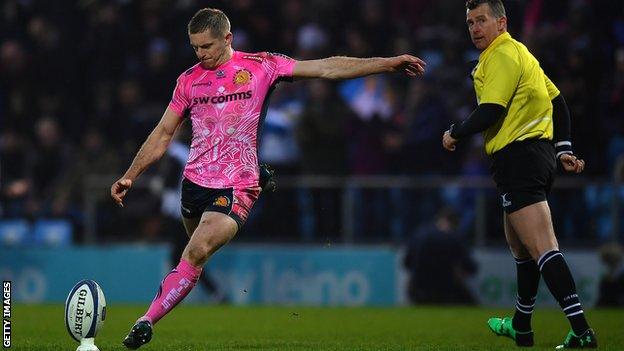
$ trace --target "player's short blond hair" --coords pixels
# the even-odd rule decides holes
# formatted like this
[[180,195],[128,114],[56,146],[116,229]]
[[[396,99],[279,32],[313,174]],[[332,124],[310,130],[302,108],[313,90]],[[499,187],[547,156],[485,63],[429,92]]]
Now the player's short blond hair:
[[189,22],[188,25],[188,33],[191,34],[203,33],[204,31],[209,30],[213,36],[222,36],[229,32],[231,28],[229,20],[222,10],[211,8],[203,8],[196,12]]

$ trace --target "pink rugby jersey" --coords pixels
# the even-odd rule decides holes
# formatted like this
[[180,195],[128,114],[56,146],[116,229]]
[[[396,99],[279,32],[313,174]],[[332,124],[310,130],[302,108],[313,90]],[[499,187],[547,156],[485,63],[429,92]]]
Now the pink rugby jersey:
[[189,157],[183,175],[192,182],[204,187],[215,188],[238,188],[257,187],[259,175],[257,153],[257,140],[260,126],[264,119],[267,109],[269,95],[281,78],[290,78],[296,61],[283,55],[268,53],[247,53],[234,51],[232,58],[217,68],[212,70],[202,68],[200,64],[196,64],[178,77],[177,82],[169,108],[184,117],[190,117],[192,124],[192,139]]

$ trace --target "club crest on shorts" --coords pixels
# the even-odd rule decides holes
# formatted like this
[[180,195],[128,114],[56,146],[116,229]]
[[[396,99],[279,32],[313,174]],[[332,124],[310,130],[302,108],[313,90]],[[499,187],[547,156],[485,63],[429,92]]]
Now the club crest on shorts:
[[214,206],[224,207],[228,207],[230,204],[230,200],[228,197],[224,196],[220,196],[216,198],[213,203]]
[[501,195],[502,201],[502,207],[508,207],[512,205],[511,200],[508,199],[509,193],[506,193]]
[[238,71],[237,71],[233,79],[234,84],[239,85],[243,85],[248,83],[251,79],[251,72],[246,69],[242,69]]

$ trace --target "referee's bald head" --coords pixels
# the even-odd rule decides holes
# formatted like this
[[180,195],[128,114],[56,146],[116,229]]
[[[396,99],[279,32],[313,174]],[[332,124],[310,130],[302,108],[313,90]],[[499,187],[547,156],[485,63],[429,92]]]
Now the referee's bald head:
[[501,0],[467,0],[466,3],[466,10],[473,10],[482,4],[488,4],[493,16],[496,18],[501,18],[506,16],[505,8]]

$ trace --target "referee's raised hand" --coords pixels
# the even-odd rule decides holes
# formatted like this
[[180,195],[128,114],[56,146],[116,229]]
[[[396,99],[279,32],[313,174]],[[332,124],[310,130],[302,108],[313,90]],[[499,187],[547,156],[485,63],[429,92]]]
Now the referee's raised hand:
[[562,154],[559,159],[563,167],[567,172],[580,173],[584,170],[585,166],[585,161],[581,159],[578,159],[575,155],[571,154]]

